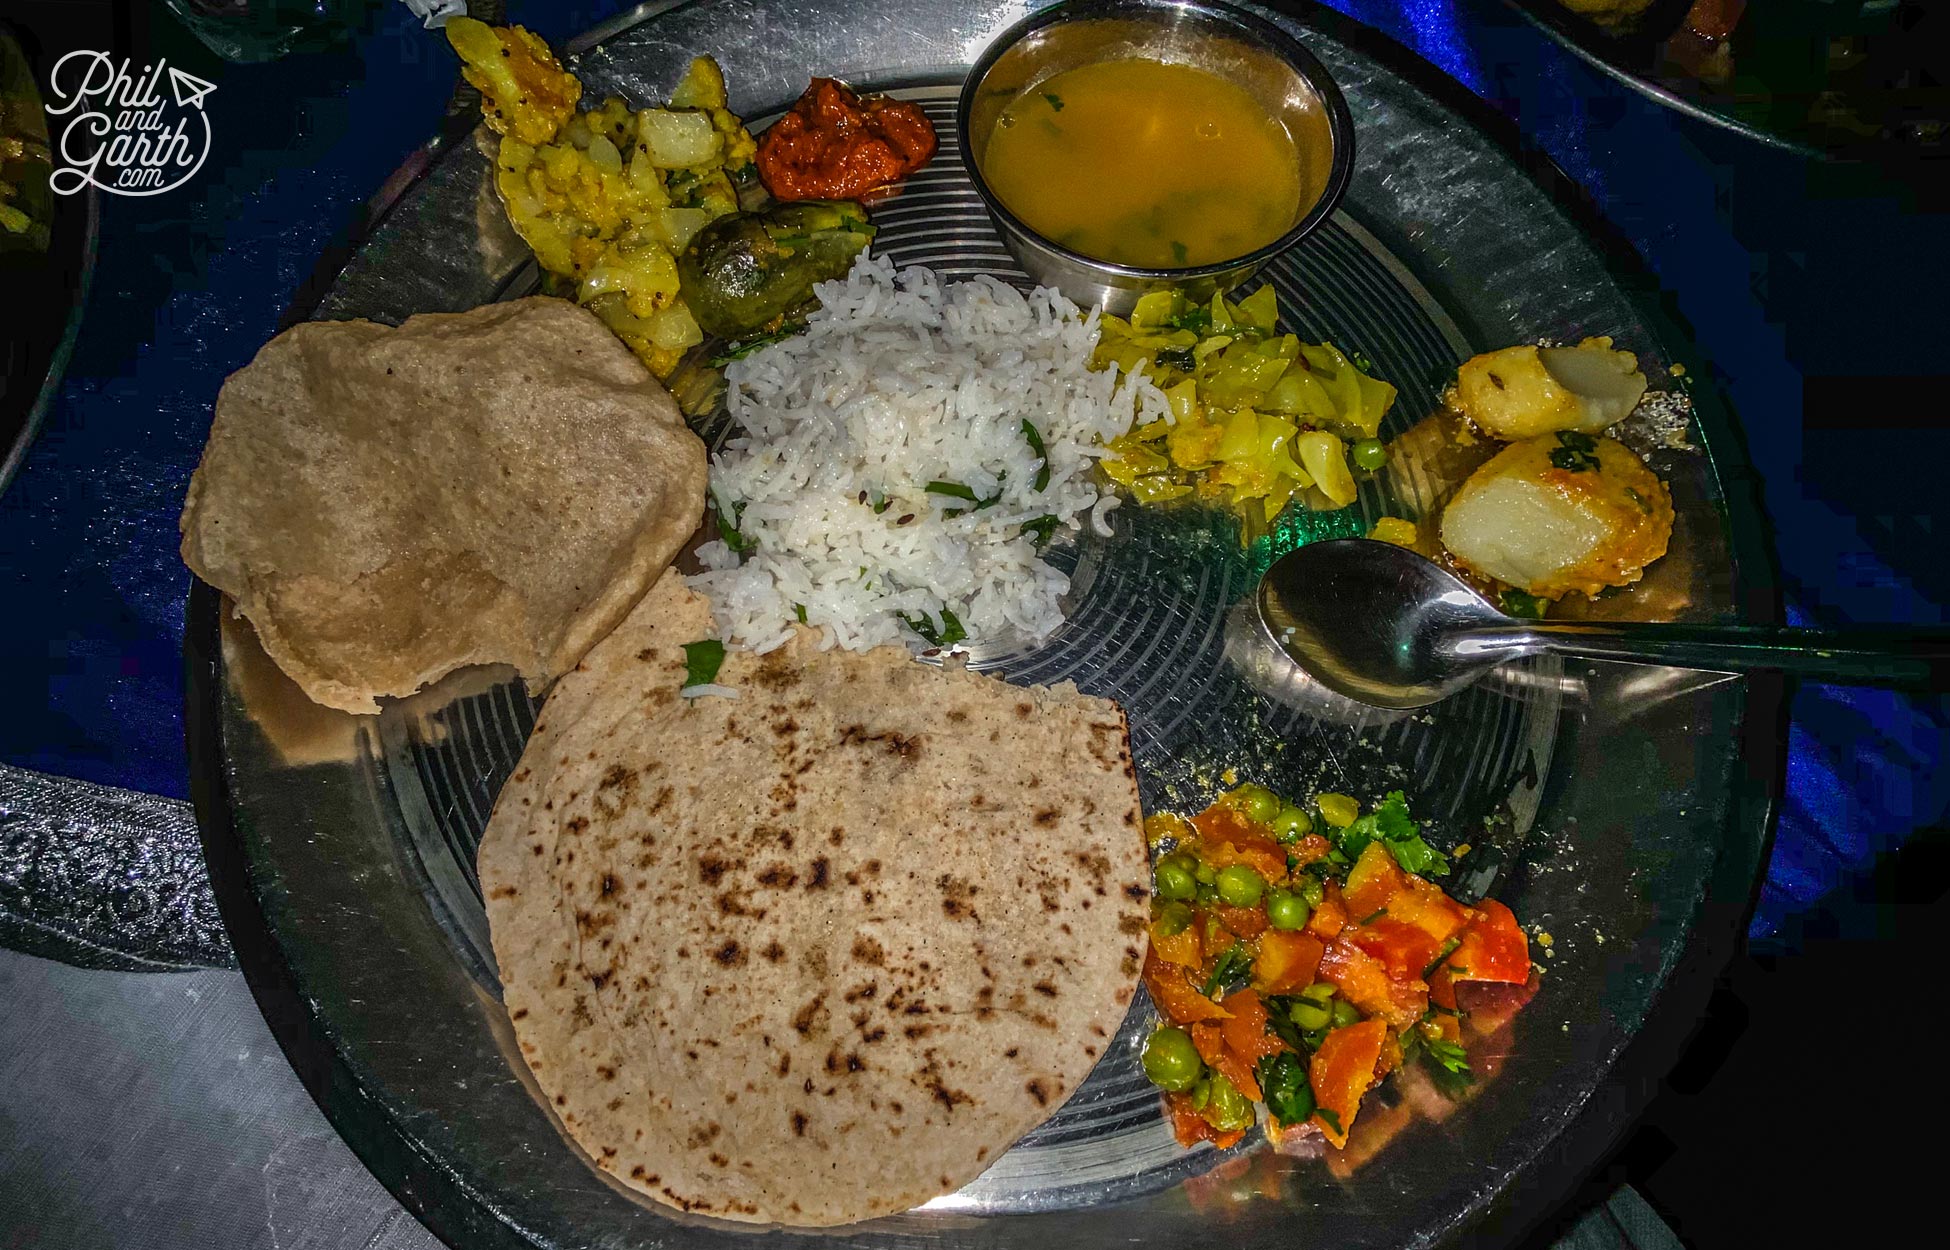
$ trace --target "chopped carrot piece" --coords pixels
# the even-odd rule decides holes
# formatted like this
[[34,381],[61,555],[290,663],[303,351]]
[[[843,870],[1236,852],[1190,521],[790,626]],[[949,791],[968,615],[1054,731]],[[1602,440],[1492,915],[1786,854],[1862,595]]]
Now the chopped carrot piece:
[[1211,1021],[1201,1021],[1191,1026],[1189,1032],[1195,1048],[1204,1062],[1213,1065],[1224,1052],[1225,1046],[1224,1034],[1219,1023]]
[[1220,1027],[1227,1047],[1250,1066],[1262,1057],[1284,1050],[1284,1044],[1267,1030],[1268,1013],[1259,995],[1251,989],[1241,989],[1227,996],[1222,1004],[1231,1015]]
[[1183,969],[1160,960],[1154,951],[1148,951],[1143,972],[1143,980],[1156,1006],[1167,1019],[1181,1025],[1203,1020],[1224,1019],[1229,1014],[1187,980]]
[[1338,1127],[1317,1115],[1313,1118],[1334,1146],[1345,1146],[1362,1098],[1373,1083],[1387,1029],[1383,1020],[1363,1021],[1328,1033],[1310,1062],[1310,1083],[1319,1106],[1330,1111],[1339,1122]]
[[1349,915],[1359,920],[1388,907],[1393,896],[1404,886],[1405,876],[1383,843],[1377,840],[1370,842],[1357,858],[1348,875],[1342,895]]
[[1202,962],[1200,943],[1195,931],[1190,927],[1167,937],[1152,936],[1151,949],[1164,962],[1196,970]]
[[1264,1096],[1254,1077],[1251,1067],[1228,1048],[1222,1051],[1212,1063],[1213,1068],[1227,1078],[1239,1093],[1252,1102],[1263,1101]]
[[1465,927],[1469,919],[1469,913],[1434,884],[1411,874],[1404,874],[1404,886],[1394,894],[1387,906],[1388,916],[1420,928],[1438,943],[1445,943]]
[[1314,980],[1325,948],[1320,939],[1308,933],[1269,929],[1260,937],[1260,947],[1253,969],[1253,985],[1261,994],[1288,994],[1303,988]]
[[1305,930],[1326,942],[1333,940],[1347,923],[1348,912],[1335,883],[1325,883],[1323,900],[1313,911]]

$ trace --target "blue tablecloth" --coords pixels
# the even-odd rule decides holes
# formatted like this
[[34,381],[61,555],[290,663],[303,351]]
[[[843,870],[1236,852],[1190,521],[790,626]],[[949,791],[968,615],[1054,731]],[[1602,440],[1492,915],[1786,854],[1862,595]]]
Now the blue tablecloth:
[[[181,797],[186,791],[180,656],[188,576],[178,560],[176,519],[222,377],[251,358],[322,251],[345,233],[359,206],[437,125],[454,80],[454,58],[399,5],[386,3],[335,49],[256,66],[227,66],[196,47],[158,4],[147,14],[149,51],[218,84],[205,103],[216,141],[207,165],[188,186],[150,199],[107,199],[93,297],[65,386],[21,474],[0,501],[1,760],[32,768]],[[1950,572],[1934,541],[1944,530],[1950,423],[1943,418],[1944,291],[1950,288],[1950,215],[1940,193],[1776,152],[1666,111],[1596,74],[1489,0],[1336,0],[1335,6],[1391,35],[1486,98],[1580,184],[1648,260],[1740,415],[1777,535],[1790,619],[1804,624],[1886,620],[1941,625]],[[1794,696],[1788,793],[1752,936],[1788,942],[1831,892],[1855,890],[1878,854],[1945,816],[1950,783],[1937,769],[1950,736],[1946,702],[1807,687]],[[512,17],[560,41],[626,6],[515,0]]]

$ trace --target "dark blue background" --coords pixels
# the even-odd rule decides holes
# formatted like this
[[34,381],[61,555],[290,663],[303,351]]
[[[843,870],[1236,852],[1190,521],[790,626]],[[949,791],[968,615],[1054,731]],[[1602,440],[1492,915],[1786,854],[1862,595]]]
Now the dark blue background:
[[[438,125],[455,77],[453,56],[399,4],[385,3],[334,48],[257,66],[227,66],[196,46],[160,5],[133,12],[136,46],[219,84],[206,101],[217,146],[191,185],[151,199],[105,199],[94,293],[67,380],[39,442],[0,505],[0,758],[27,767],[179,796],[187,790],[181,722],[180,653],[188,576],[177,558],[177,516],[222,377],[249,361],[322,251],[345,233],[361,204]],[[1384,31],[1484,96],[1577,181],[1648,260],[1741,419],[1779,541],[1784,593],[1794,622],[1893,621],[1941,625],[1950,572],[1941,551],[1950,445],[1950,381],[1944,365],[1950,224],[1941,190],[1782,154],[1664,110],[1591,71],[1489,0],[1337,0],[1335,6]],[[1875,859],[1921,828],[1942,827],[1950,786],[1937,767],[1947,743],[1945,702],[1809,688],[1794,697],[1787,803],[1752,934],[1763,943],[1794,942],[1867,888]],[[515,0],[511,16],[559,42],[625,6]]]

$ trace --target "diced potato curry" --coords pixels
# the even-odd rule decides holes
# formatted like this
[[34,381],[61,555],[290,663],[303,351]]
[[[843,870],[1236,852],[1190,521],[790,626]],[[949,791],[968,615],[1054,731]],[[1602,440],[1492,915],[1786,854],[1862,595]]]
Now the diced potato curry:
[[750,179],[756,145],[738,117],[730,113],[721,69],[710,57],[695,58],[665,107],[636,110],[613,96],[591,111],[577,112],[583,86],[559,63],[541,39],[520,27],[495,27],[457,17],[445,26],[468,81],[483,92],[486,121],[501,137],[494,182],[511,220],[555,285],[601,318],[660,378],[669,376],[686,350],[703,340],[702,331],[681,297],[677,256],[704,225],[738,210],[738,185]]

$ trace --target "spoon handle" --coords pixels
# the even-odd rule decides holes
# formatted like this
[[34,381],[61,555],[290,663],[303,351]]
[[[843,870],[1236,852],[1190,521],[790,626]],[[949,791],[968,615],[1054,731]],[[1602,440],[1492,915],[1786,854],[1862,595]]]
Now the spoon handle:
[[1950,689],[1950,630],[1874,627],[1836,631],[1790,628],[1630,622],[1544,622],[1523,627],[1541,648],[1579,657],[1656,663],[1674,667],[1738,672],[1769,668],[1818,682],[1865,686]]

